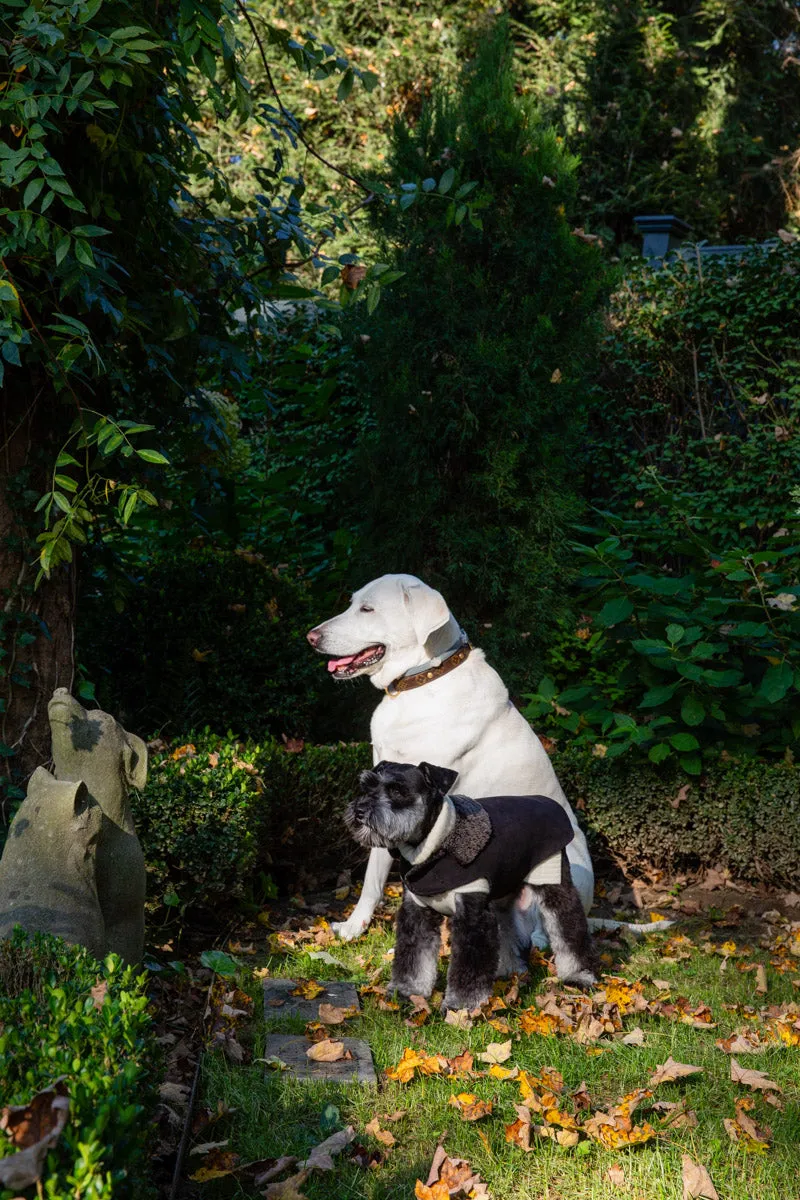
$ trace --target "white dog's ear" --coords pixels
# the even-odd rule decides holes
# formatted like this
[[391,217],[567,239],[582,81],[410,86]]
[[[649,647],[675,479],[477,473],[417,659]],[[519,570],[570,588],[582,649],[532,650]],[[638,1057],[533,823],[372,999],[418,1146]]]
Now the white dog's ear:
[[446,794],[454,784],[459,774],[450,769],[422,762],[418,768],[428,786],[434,791],[442,795]]
[[411,585],[403,585],[404,602],[408,606],[416,638],[419,644],[423,645],[434,631],[446,624],[450,616],[449,608],[440,593],[423,583]]

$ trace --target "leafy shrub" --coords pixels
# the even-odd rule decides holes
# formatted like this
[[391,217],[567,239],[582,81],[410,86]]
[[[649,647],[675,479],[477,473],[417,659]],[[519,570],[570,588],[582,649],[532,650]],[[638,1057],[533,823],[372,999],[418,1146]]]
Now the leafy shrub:
[[575,546],[583,562],[582,585],[586,595],[570,658],[562,656],[558,683],[546,676],[525,710],[526,717],[541,721],[548,732],[564,733],[600,756],[616,757],[635,746],[657,765],[675,754],[686,772],[701,774],[704,753],[718,753],[720,747],[779,755],[797,745],[800,733],[796,693],[800,690],[800,620],[797,546],[754,554],[730,551],[724,559],[709,558],[705,545],[690,536],[671,545],[672,552],[682,557],[684,572],[657,571],[646,564],[646,551],[663,542],[663,530],[642,519],[621,523],[620,533],[591,546]]
[[365,355],[365,387],[374,410],[375,432],[364,441],[360,479],[365,524],[355,560],[360,580],[389,571],[412,571],[440,589],[469,631],[482,628],[480,640],[517,691],[563,602],[569,567],[564,540],[565,525],[578,514],[573,457],[581,439],[586,392],[585,367],[593,349],[593,321],[602,273],[597,249],[571,234],[566,214],[577,204],[576,163],[526,99],[518,95],[504,26],[484,38],[476,60],[466,68],[456,94],[437,93],[414,126],[395,124],[391,153],[392,178],[406,181],[400,205],[374,209],[383,258],[405,274],[384,297],[371,325]]
[[308,587],[266,563],[260,555],[192,545],[181,553],[160,554],[142,568],[123,611],[115,612],[99,587],[87,598],[79,656],[96,685],[98,701],[131,729],[145,731],[201,728],[205,725],[246,735],[339,736],[357,721],[358,708],[369,699],[360,688],[333,692],[320,657],[312,652],[305,639],[306,630],[323,618]]
[[556,757],[554,765],[571,803],[577,804],[586,827],[621,860],[634,864],[646,862],[673,869],[712,865],[727,866],[735,876],[795,888],[800,884],[800,771],[793,765],[728,760],[709,764],[702,777],[688,781],[676,761],[657,766],[625,760],[603,760],[572,750]]
[[[0,943],[0,1092],[4,1104],[23,1104],[63,1075],[69,1093],[70,1117],[56,1146],[48,1154],[42,1194],[50,1200],[68,1200],[81,1195],[101,1200],[138,1200],[150,1194],[147,1179],[149,1113],[154,1103],[155,1042],[150,1039],[150,1020],[144,988],[145,976],[123,967],[115,955],[100,964],[83,948],[68,947],[59,939],[39,934],[29,937],[17,929],[10,939]],[[90,992],[100,981],[106,985],[105,997],[96,1004]],[[5,1137],[0,1142],[0,1157],[14,1149]],[[0,1188],[0,1200],[9,1200],[17,1193]]]
[[134,818],[147,863],[148,893],[153,900],[177,908],[214,908],[257,892],[260,874],[272,876],[284,886],[293,886],[302,874],[335,873],[361,858],[341,821],[342,810],[352,795],[360,771],[371,763],[369,747],[363,744],[327,746],[297,744],[292,752],[276,741],[242,743],[231,737],[221,739],[206,731],[191,742],[155,755],[146,789],[133,797]]
[[750,755],[794,753],[800,734],[797,707],[800,636],[797,515],[790,511],[789,485],[800,473],[798,349],[800,334],[800,256],[795,245],[753,251],[734,263],[678,260],[661,270],[637,267],[613,297],[604,346],[603,395],[592,416],[589,492],[595,506],[596,526],[580,528],[584,543],[572,547],[581,565],[573,619],[549,649],[547,674],[526,711],[554,734],[613,757],[633,748],[657,763],[675,755],[692,775],[722,749]]

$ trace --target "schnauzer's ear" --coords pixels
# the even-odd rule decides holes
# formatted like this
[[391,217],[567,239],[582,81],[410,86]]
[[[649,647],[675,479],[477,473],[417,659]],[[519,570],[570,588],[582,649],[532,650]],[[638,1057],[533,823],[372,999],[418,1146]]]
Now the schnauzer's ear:
[[418,768],[428,786],[434,791],[444,796],[450,789],[458,778],[458,773],[450,769],[422,762]]
[[360,773],[359,778],[359,783],[362,788],[376,787],[379,782],[379,777],[375,769],[371,770],[365,770]]
[[392,764],[387,760],[382,760],[373,766],[372,772],[377,774]]

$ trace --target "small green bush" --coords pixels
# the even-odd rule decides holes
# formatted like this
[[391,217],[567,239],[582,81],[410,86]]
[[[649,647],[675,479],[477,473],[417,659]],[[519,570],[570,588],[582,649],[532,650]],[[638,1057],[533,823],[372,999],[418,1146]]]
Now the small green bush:
[[190,546],[182,552],[156,555],[135,581],[124,609],[117,613],[100,587],[86,599],[79,653],[88,675],[94,681],[99,703],[134,731],[149,733],[158,729],[173,737],[176,730],[197,729],[207,725],[219,730],[231,729],[241,736],[288,735],[324,739],[356,722],[352,710],[368,699],[361,690],[344,689],[334,695],[321,658],[313,653],[305,639],[306,631],[331,613],[320,610],[308,587],[266,563],[259,554],[223,550],[210,546]]
[[[19,930],[0,945],[0,1094],[3,1104],[21,1105],[63,1076],[69,1093],[70,1117],[57,1145],[48,1153],[42,1194],[50,1200],[71,1200],[78,1196],[101,1200],[140,1200],[152,1194],[147,1179],[149,1114],[154,1104],[156,1046],[151,1037],[143,975],[137,975],[134,968],[123,968],[115,955],[99,964],[85,949],[69,947],[59,939],[39,934],[30,937]],[[108,986],[104,999],[98,1008],[90,991],[101,980]],[[0,1139],[0,1158],[14,1150],[6,1138]],[[17,1192],[0,1188],[0,1200],[11,1200]]]
[[307,745],[292,751],[272,739],[259,743],[216,737],[206,731],[182,747],[169,748],[152,760],[150,778],[144,791],[133,796],[134,816],[147,863],[148,893],[153,900],[177,908],[212,908],[250,895],[260,874],[274,875],[281,884],[293,884],[304,870],[308,873],[334,873],[360,860],[360,854],[342,825],[341,814],[356,785],[359,771],[371,764],[369,745],[362,744],[325,746]]
[[710,865],[727,866],[736,877],[796,888],[800,883],[800,772],[795,765],[724,761],[710,765],[699,779],[687,780],[676,761],[658,767],[626,760],[599,759],[572,751],[557,756],[554,765],[569,798],[579,809],[588,829],[621,860],[632,863],[647,862],[672,869]]

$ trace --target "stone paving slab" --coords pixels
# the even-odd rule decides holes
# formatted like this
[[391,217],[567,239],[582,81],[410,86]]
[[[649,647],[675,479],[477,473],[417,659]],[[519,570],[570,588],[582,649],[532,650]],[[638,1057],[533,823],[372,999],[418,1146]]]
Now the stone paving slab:
[[319,1062],[309,1059],[306,1053],[311,1044],[304,1035],[277,1034],[267,1035],[264,1053],[265,1059],[276,1057],[286,1064],[293,1078],[305,1081],[318,1081],[348,1083],[353,1082],[377,1085],[377,1079],[370,1048],[366,1042],[360,1039],[345,1037],[335,1039],[344,1042],[345,1049],[350,1051],[353,1057],[335,1062]]
[[280,1018],[299,1017],[307,1021],[318,1020],[319,1004],[326,1003],[340,1007],[361,1009],[358,993],[353,983],[341,981],[318,981],[326,989],[311,1000],[306,1000],[299,996],[291,995],[292,990],[297,987],[299,981],[282,978],[266,978],[264,982],[264,1019],[275,1020]]

